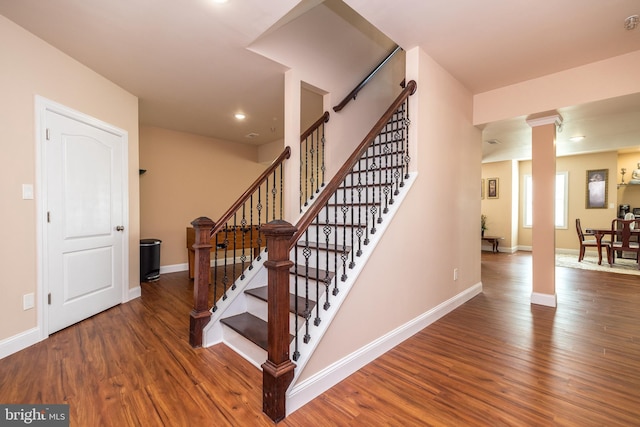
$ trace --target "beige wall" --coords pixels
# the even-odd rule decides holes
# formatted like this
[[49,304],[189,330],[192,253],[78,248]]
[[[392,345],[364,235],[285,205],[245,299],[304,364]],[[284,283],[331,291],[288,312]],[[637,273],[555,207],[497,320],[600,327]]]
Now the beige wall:
[[[419,168],[419,175],[403,204],[354,286],[301,376],[303,379],[387,333],[416,318],[441,303],[480,282],[480,240],[468,237],[478,235],[480,209],[478,183],[480,178],[481,134],[471,123],[472,96],[469,92],[421,50],[415,49],[407,53],[407,80],[415,79],[419,86],[411,101],[412,119],[418,135],[412,143],[412,167]],[[453,268],[459,269],[459,281],[453,281]]]
[[[620,172],[621,168],[626,168],[626,172],[624,177],[625,184],[630,181],[633,170],[639,168],[640,160],[640,150],[632,153],[619,154],[618,159],[617,170],[610,172],[610,178],[615,176],[615,182],[620,183],[622,179],[622,176]],[[629,204],[633,208],[640,208],[640,185],[623,185],[618,188],[617,193],[618,204]]]
[[[556,171],[569,173],[568,227],[564,229],[556,229],[556,248],[575,250],[579,249],[575,225],[575,219],[580,217],[583,227],[609,227],[612,219],[617,215],[618,197],[616,189],[616,180],[619,181],[618,166],[618,156],[616,152],[581,155],[557,157],[556,162]],[[514,205],[506,201],[500,203],[496,200],[483,200],[482,205],[483,212],[489,216],[489,229],[486,234],[494,235],[493,229],[507,234],[510,227],[517,227],[517,238],[511,244],[514,250],[519,249],[530,249],[532,245],[532,229],[522,227],[524,203],[523,197],[524,191],[524,175],[531,175],[531,160],[518,162],[518,176],[511,175],[510,162],[501,162],[482,164],[482,178],[499,177],[500,181],[500,201],[503,197],[503,190],[505,185],[512,185],[508,182],[513,178],[518,178],[517,194],[515,198],[518,203]],[[586,170],[605,169],[609,170],[608,195],[608,209],[587,209],[585,200],[586,194]],[[511,206],[515,206],[518,218],[514,221],[510,221]],[[640,207],[640,191],[638,191],[636,206]],[[508,246],[505,240],[504,247]]]
[[41,189],[35,187],[35,200],[21,200],[21,184],[36,184],[38,162],[35,139],[35,96],[38,95],[128,131],[129,187],[129,236],[130,254],[128,287],[138,287],[139,266],[138,141],[138,99],[0,15],[0,128],[3,134],[0,143],[2,150],[0,173],[0,220],[2,224],[0,254],[2,277],[0,284],[0,341],[22,334],[46,335],[45,331],[38,330],[36,310],[41,310],[41,295],[36,295],[36,309],[22,310],[22,295],[37,292],[39,278],[37,222],[39,217],[36,208]]
[[140,131],[140,168],[148,170],[140,179],[140,217],[142,238],[157,238],[161,240],[161,267],[187,263],[187,255],[185,230],[196,217],[206,216],[216,221],[265,169],[265,165],[258,163],[258,148],[252,145],[233,143],[200,136],[153,127],[141,126]]
[[[487,229],[484,235],[491,236],[495,236],[504,238],[500,243],[501,250],[509,250],[517,244],[517,234],[514,236],[513,230],[517,228],[517,223],[512,214],[514,205],[513,188],[514,182],[517,187],[517,176],[513,176],[513,161],[504,161],[502,162],[487,163],[482,165],[482,176],[484,187],[484,197],[481,202],[481,213],[487,215]],[[498,178],[498,198],[488,198],[488,179]],[[480,219],[478,216],[477,220],[478,226],[478,230],[480,230]],[[485,243],[486,248],[492,247]]]

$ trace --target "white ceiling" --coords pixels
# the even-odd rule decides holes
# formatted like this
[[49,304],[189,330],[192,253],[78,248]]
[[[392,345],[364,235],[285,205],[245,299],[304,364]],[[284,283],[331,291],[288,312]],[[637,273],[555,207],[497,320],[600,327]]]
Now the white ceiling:
[[[323,1],[319,0],[231,0],[223,5],[207,0],[0,0],[0,13],[139,97],[141,123],[245,143],[261,144],[282,138],[284,66],[248,49],[267,33],[272,33]],[[627,16],[640,13],[640,2],[636,0],[482,0],[343,0],[352,8],[404,49],[419,46],[474,93],[478,93],[640,49],[640,29],[625,31],[622,23]],[[571,107],[560,111],[566,121],[561,137],[578,131],[592,141],[612,141],[610,132],[618,133],[620,141],[640,143],[640,95],[595,104]],[[484,139],[498,139],[502,143],[494,147],[484,143],[485,157],[499,159],[497,152],[526,152],[522,117],[485,126]],[[326,6],[339,13],[345,10],[338,0],[327,0]],[[236,111],[247,113],[247,120],[240,124],[232,118]],[[247,138],[248,133],[258,133],[259,137]],[[352,24],[353,16],[344,16]]]

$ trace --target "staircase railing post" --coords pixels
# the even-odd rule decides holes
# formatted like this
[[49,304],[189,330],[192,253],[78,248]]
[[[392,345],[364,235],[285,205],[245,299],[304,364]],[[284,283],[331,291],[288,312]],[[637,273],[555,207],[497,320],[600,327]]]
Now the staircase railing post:
[[190,322],[189,341],[192,347],[201,347],[203,339],[203,330],[205,325],[209,322],[211,315],[208,304],[208,300],[210,276],[210,251],[212,247],[210,233],[215,224],[212,220],[206,217],[200,217],[191,222],[195,232],[195,242],[192,248],[195,250],[194,275],[194,306],[190,313]]
[[295,365],[290,359],[289,354],[290,342],[289,319],[289,303],[290,297],[289,282],[290,270],[293,265],[289,255],[290,240],[298,228],[285,221],[281,220],[275,220],[263,226],[262,231],[267,239],[268,259],[264,264],[268,271],[268,354],[267,361],[262,365],[263,371],[263,412],[276,422],[286,417],[286,403],[285,399],[286,391],[294,376]]

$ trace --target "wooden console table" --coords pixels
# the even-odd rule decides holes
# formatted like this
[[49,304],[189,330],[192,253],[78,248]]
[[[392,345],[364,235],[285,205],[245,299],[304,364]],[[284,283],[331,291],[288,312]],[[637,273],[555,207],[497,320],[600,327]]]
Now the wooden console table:
[[499,241],[504,239],[503,237],[493,236],[482,236],[482,241],[486,241],[492,244],[492,252],[497,253],[499,252]]

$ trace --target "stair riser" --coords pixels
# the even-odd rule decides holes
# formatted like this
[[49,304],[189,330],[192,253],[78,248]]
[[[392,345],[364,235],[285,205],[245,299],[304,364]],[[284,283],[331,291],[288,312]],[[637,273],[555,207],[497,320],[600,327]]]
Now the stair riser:
[[[329,238],[329,243],[336,243],[342,246],[346,237],[346,246],[357,247],[358,244],[357,227],[348,227],[338,226],[337,228],[332,226],[330,229]],[[311,226],[308,230],[308,232],[303,235],[303,240],[311,242],[317,241],[322,243],[326,242],[327,236],[324,234],[322,226],[317,230],[315,226]],[[372,223],[371,220],[367,227],[370,234],[372,226],[379,227],[378,223]],[[361,244],[363,244],[366,237],[366,231],[364,226],[362,232]],[[353,246],[352,243],[352,237],[353,239]]]
[[[248,295],[247,300],[247,311],[257,317],[265,321],[268,321],[268,306],[267,302],[257,298]],[[298,330],[300,331],[304,326],[304,318],[297,316],[293,313],[289,313],[289,327],[290,333],[295,335],[296,323],[296,317],[298,324]]]
[[[311,278],[307,279],[301,276],[297,276],[298,283],[297,284],[297,289],[298,291],[297,296],[302,297],[307,297],[311,300],[318,301],[318,290],[321,296],[325,291],[325,287],[323,283],[320,283],[316,280]],[[296,290],[295,275],[291,275],[290,281],[289,292],[295,295]],[[307,288],[307,282],[308,284],[308,291]]]
[[[336,251],[331,251],[321,250],[317,251],[314,249],[308,259],[305,258],[303,252],[304,248],[299,247],[294,251],[297,251],[297,264],[303,266],[308,262],[308,266],[311,268],[316,269],[333,272],[339,270],[343,267],[342,252],[338,252],[336,257]],[[349,250],[348,252],[347,267],[351,261],[351,254]],[[293,254],[291,260],[296,259]],[[315,256],[317,252],[318,256]],[[326,258],[328,253],[328,259]],[[335,266],[337,261],[337,267]]]
[[[347,224],[362,224],[373,219],[375,214],[376,221],[382,211],[383,215],[385,207],[389,206],[383,202],[381,205],[376,199],[376,204],[366,205],[346,205],[346,212],[343,213],[342,206],[330,206],[326,209],[322,210],[318,216],[318,219],[321,229],[327,222],[331,225],[337,221],[340,224],[346,223]],[[315,225],[311,225],[310,228],[315,227]],[[375,206],[375,211],[371,210]]]
[[[344,179],[342,185],[353,186],[360,184],[361,185],[386,184],[394,184],[398,181],[401,181],[401,176],[394,176],[394,170],[383,170],[382,173],[378,170],[374,171],[364,171],[360,173],[351,173]],[[399,173],[402,171],[398,170],[396,171]]]
[[[345,188],[338,188],[336,197],[333,198],[330,203],[357,203],[363,204],[366,202],[379,201],[382,195],[383,200],[385,196],[384,190],[385,192],[384,186],[372,186],[365,188],[363,185],[362,190],[359,194],[356,187]],[[395,190],[395,186],[389,186],[388,193],[391,197]]]

